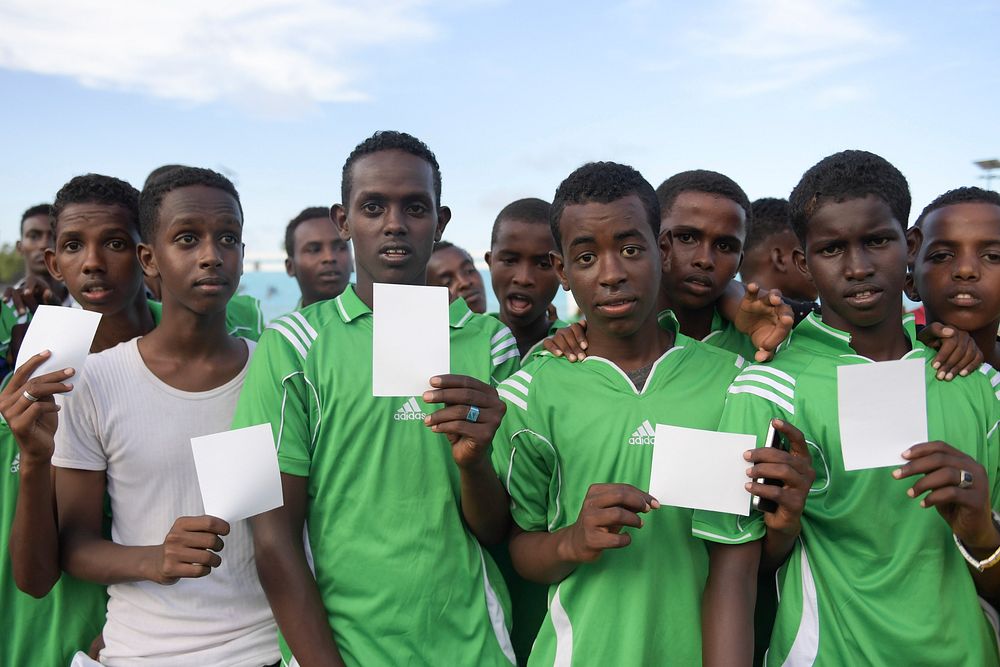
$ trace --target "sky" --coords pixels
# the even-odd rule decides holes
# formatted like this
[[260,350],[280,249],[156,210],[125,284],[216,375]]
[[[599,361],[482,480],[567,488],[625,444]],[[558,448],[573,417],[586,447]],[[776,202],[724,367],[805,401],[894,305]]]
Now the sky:
[[242,196],[248,257],[280,257],[284,226],[301,208],[338,202],[341,165],[354,146],[379,129],[405,130],[424,140],[440,159],[444,202],[454,213],[444,237],[482,256],[495,214],[510,201],[531,195],[550,200],[559,182],[587,160],[611,160],[636,166],[654,186],[676,172],[696,168],[719,170],[739,182],[750,197],[787,196],[805,169],[827,155],[850,147],[875,151],[893,162],[908,178],[914,198],[912,219],[935,196],[953,187],[983,184],[974,160],[1000,157],[1000,39],[1000,2],[801,0],[504,2],[500,0],[176,0],[160,3],[95,0],[0,0],[0,243],[16,240],[21,211],[47,200],[73,175],[98,171],[141,185],[148,171],[166,162],[211,167],[233,178]]

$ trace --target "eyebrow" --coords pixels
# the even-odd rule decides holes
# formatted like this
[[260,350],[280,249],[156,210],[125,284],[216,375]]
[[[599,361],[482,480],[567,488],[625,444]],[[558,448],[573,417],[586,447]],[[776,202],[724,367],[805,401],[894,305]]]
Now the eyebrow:
[[569,245],[570,248],[580,245],[591,243],[595,243],[595,238],[592,236],[580,236],[573,239]]

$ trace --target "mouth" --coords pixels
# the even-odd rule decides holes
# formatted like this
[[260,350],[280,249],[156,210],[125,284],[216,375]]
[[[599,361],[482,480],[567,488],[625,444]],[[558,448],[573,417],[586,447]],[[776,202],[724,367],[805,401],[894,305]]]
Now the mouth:
[[394,266],[404,264],[408,261],[412,254],[412,250],[408,246],[396,245],[382,247],[379,251],[379,255],[385,263]]
[[883,289],[877,286],[867,284],[853,287],[844,293],[844,297],[848,304],[856,308],[864,308],[871,307],[879,301],[884,293]]
[[630,314],[636,307],[637,302],[635,297],[627,296],[613,298],[604,300],[595,305],[596,310],[603,315],[610,318],[624,317]]
[[529,297],[525,295],[517,293],[507,294],[505,302],[508,313],[515,316],[522,316],[527,314],[532,308],[534,301]]
[[714,289],[714,281],[709,275],[703,274],[692,274],[684,278],[683,283],[689,292],[701,296],[708,294]]
[[105,301],[109,298],[113,291],[111,287],[103,283],[86,283],[81,290],[81,294],[88,303],[100,303]]
[[338,271],[331,271],[327,272],[322,272],[317,274],[317,277],[323,282],[335,283],[340,281],[343,277],[342,273]]
[[219,276],[207,276],[197,280],[194,284],[195,288],[204,293],[212,294],[216,294],[223,291],[229,285],[229,281]]
[[954,292],[947,297],[948,302],[955,306],[965,308],[975,307],[981,303],[981,298],[973,292],[968,290],[964,290]]

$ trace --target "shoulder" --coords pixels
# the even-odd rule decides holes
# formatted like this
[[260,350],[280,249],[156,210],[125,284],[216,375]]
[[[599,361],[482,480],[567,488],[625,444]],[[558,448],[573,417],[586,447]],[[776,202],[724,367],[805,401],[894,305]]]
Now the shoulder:
[[[537,403],[539,396],[551,395],[550,391],[537,389],[551,383],[554,374],[558,374],[563,363],[569,366],[569,362],[549,355],[544,356],[536,356],[507,379],[500,383],[497,389],[498,394],[509,404],[527,412],[530,405]],[[578,368],[582,368],[582,364],[578,364]]]
[[517,342],[511,330],[498,319],[489,315],[479,314],[468,311],[460,320],[452,324],[453,334],[457,339],[471,339],[479,341],[479,344],[488,345],[494,367],[512,359],[520,357],[517,346]]
[[729,394],[748,394],[770,402],[791,414],[795,412],[794,407],[797,396],[797,365],[788,363],[788,359],[778,358],[770,363],[753,363],[744,367],[731,383]]
[[683,347],[687,349],[689,358],[692,362],[725,369],[725,372],[733,376],[753,360],[747,359],[742,355],[725,348],[716,346],[711,343],[688,338],[683,343]]
[[272,353],[278,349],[292,352],[303,359],[307,357],[314,343],[320,336],[320,332],[325,332],[339,327],[343,322],[337,310],[337,305],[333,299],[318,302],[300,310],[278,317],[266,326],[259,342],[257,355]]
[[980,367],[978,372],[985,378],[987,383],[997,399],[1000,400],[1000,372],[987,363],[983,363]]

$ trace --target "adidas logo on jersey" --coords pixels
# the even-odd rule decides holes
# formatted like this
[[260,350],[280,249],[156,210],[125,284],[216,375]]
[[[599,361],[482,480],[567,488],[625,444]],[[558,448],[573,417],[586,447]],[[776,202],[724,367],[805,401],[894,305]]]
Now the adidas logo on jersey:
[[628,440],[628,444],[633,445],[650,445],[654,444],[655,430],[647,419],[636,428]]
[[11,474],[19,474],[19,452],[17,452],[11,464],[10,469]]
[[393,418],[397,421],[422,421],[428,416],[422,410],[414,397],[412,397],[405,402],[403,406],[396,410]]

